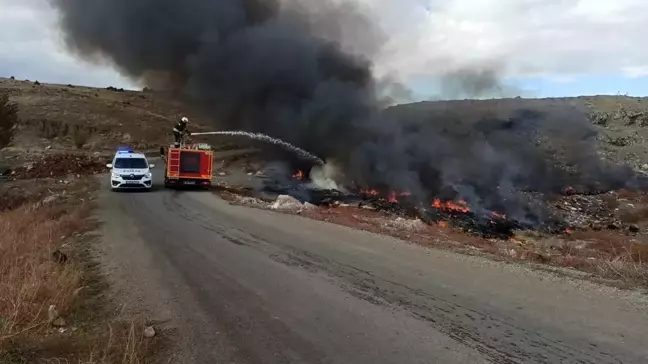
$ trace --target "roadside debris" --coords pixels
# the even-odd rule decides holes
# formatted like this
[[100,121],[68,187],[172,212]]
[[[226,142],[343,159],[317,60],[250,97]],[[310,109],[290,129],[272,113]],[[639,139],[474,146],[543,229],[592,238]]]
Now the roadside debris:
[[394,229],[400,229],[416,231],[421,231],[426,229],[427,225],[422,220],[418,219],[408,219],[400,217],[395,218],[397,219],[386,219],[382,224],[384,227]]
[[67,324],[65,320],[59,314],[57,310],[55,305],[50,305],[48,309],[48,321],[52,326],[57,327],[63,327]]
[[60,199],[60,196],[55,194],[56,195],[51,195],[45,198],[41,201],[41,205],[45,206],[53,203]]
[[58,249],[52,253],[52,257],[54,261],[60,263],[58,264],[63,264],[67,262],[68,258],[69,257]]
[[67,325],[67,322],[61,317],[59,317],[52,321],[52,326],[57,327],[63,327]]
[[149,338],[153,338],[156,334],[156,332],[153,326],[146,326],[143,333],[144,337]]
[[276,200],[271,206],[271,209],[276,210],[297,210],[302,208],[303,204],[295,198],[291,196],[287,195],[279,195]]
[[311,203],[307,202],[306,201],[303,205],[303,208],[307,210],[312,210],[317,208],[317,206]]
[[257,198],[238,195],[236,194],[232,194],[233,199],[231,203],[240,205],[251,206],[266,208],[268,206],[267,202]]
[[69,174],[85,175],[101,173],[105,171],[106,159],[101,157],[69,154],[52,154],[45,156],[39,160],[25,164],[12,170],[9,178],[15,180],[22,179],[48,178],[53,177],[63,177]]

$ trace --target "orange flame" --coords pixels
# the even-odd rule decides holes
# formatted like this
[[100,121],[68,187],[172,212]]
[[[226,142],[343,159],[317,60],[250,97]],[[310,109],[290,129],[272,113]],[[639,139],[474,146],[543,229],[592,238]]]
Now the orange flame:
[[566,234],[572,234],[573,232],[574,231],[570,228],[566,228],[565,231]]
[[510,239],[508,240],[521,245],[525,243],[524,242],[520,237],[516,236],[513,236],[509,238]]
[[361,193],[364,194],[373,196],[377,196],[379,194],[377,190],[373,190],[373,189],[371,190],[361,190]]
[[[381,199],[385,201],[387,201],[391,203],[399,203],[399,197],[402,197],[411,196],[411,192],[398,192],[392,191],[386,196],[388,197],[382,197]],[[376,196],[381,196],[380,192],[374,189],[370,189],[372,190],[360,190],[360,193],[365,195]]]
[[447,222],[443,221],[439,221],[438,224],[439,227],[444,228],[448,227],[448,226]]
[[434,199],[432,206],[438,209],[442,209],[447,210],[459,212],[466,213],[471,211],[466,202],[461,200],[455,202],[451,201],[446,201],[444,202],[439,199]]
[[300,180],[303,179],[304,174],[303,173],[301,170],[299,170],[292,176],[295,178]]
[[398,197],[406,197],[411,196],[411,193],[406,191],[402,192],[391,192],[387,200],[392,203],[398,203]]
[[493,211],[492,214],[494,217],[505,220],[507,219],[507,216],[505,214],[496,212]]

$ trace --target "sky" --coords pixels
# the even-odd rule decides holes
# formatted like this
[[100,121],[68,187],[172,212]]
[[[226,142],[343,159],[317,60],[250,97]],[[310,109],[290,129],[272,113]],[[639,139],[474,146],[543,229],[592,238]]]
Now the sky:
[[[639,96],[648,96],[648,48],[644,38],[648,33],[648,1],[641,0],[353,0],[367,5],[388,39],[374,59],[375,74],[379,77],[389,76],[399,80],[414,91],[417,98],[423,99],[439,95],[441,76],[458,69],[491,70],[502,83],[501,92],[489,96],[557,97],[599,94],[625,94]],[[56,83],[135,88],[139,86],[122,77],[107,64],[100,65],[87,63],[66,51],[56,24],[57,16],[45,0],[0,0],[0,76]]]

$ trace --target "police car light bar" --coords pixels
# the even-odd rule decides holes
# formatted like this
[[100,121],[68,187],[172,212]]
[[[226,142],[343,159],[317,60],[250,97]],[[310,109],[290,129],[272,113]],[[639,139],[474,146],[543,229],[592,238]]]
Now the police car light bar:
[[132,148],[125,146],[120,146],[119,148],[118,146],[117,152],[118,154],[129,153],[133,153],[133,152]]

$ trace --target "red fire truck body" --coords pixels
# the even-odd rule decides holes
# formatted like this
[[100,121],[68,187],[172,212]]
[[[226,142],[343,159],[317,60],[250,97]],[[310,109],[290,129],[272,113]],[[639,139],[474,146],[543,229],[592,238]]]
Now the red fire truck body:
[[166,188],[184,186],[211,187],[213,163],[213,152],[208,144],[188,144],[180,147],[171,146],[163,153],[163,158],[166,164],[164,183]]

